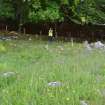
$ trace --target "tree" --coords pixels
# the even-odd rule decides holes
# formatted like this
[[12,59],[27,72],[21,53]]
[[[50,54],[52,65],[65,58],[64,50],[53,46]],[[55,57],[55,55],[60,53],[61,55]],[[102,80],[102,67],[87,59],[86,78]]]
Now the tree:
[[10,18],[14,19],[14,10],[12,5],[10,1],[8,0],[0,0],[0,19],[5,19]]
[[44,0],[42,0],[40,3],[40,0],[33,0],[33,4],[32,2],[29,14],[29,20],[35,22],[39,22],[43,21],[50,22],[48,21],[52,22],[57,21],[62,21],[63,20],[63,16],[61,14],[59,10],[59,4],[58,6],[57,2],[51,1],[48,2],[47,0],[46,1],[45,3]]
[[72,20],[74,23],[81,24],[90,24],[88,23],[97,24],[101,24],[105,23],[105,0],[0,0],[0,18],[5,19],[10,18],[16,20],[19,25],[19,27],[24,24],[28,22],[43,22],[41,21],[48,22],[63,21],[67,20],[71,22]]

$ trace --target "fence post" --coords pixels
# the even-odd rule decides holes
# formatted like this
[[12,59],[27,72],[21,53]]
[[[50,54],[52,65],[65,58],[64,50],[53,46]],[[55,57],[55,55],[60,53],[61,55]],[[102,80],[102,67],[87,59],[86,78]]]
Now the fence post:
[[72,48],[74,44],[74,41],[72,37],[71,39],[71,44]]
[[24,27],[23,30],[24,36],[26,33],[26,29]]
[[8,26],[6,25],[5,29],[6,27],[6,31],[8,31]]

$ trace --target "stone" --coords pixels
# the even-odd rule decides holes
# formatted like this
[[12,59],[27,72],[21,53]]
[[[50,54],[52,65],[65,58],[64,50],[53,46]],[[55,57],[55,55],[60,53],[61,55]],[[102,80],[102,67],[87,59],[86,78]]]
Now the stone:
[[30,37],[29,40],[30,41],[33,39]]
[[14,39],[18,39],[18,36],[13,36],[10,38]]
[[84,46],[87,50],[91,51],[92,49],[89,43],[87,42],[89,41],[84,41]]
[[6,78],[7,78],[15,76],[17,74],[14,72],[6,72],[1,75]]
[[81,100],[80,103],[82,105],[89,105],[83,100]]
[[50,82],[49,81],[48,86],[55,87],[61,86],[63,84],[60,82]]
[[98,41],[94,43],[94,47],[97,48],[104,48],[105,46],[101,41]]
[[9,36],[1,35],[0,38],[0,40],[7,41],[14,39],[17,39],[19,37],[17,36]]
[[90,51],[92,50],[92,49],[89,44],[88,46],[87,44],[86,49]]
[[83,42],[84,46],[84,47],[88,45],[88,41],[87,40]]
[[84,44],[85,48],[89,50],[96,49],[104,49],[105,47],[105,45],[100,41],[94,42],[96,43],[90,43],[89,45],[88,41],[85,41]]
[[94,48],[94,43],[91,43],[89,44],[91,48]]
[[1,35],[0,38],[0,40],[6,40],[6,37],[5,37]]

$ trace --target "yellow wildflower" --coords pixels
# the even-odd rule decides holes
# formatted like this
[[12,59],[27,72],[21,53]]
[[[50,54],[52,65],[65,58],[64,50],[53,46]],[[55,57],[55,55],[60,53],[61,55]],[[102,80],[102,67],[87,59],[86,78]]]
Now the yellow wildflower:
[[68,102],[70,100],[68,96],[66,99]]

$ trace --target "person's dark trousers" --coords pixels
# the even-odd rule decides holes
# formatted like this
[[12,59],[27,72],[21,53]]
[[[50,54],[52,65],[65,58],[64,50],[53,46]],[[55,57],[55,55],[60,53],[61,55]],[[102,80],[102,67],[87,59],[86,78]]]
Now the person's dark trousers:
[[49,35],[48,40],[50,43],[53,41],[53,37],[51,36],[50,37]]

